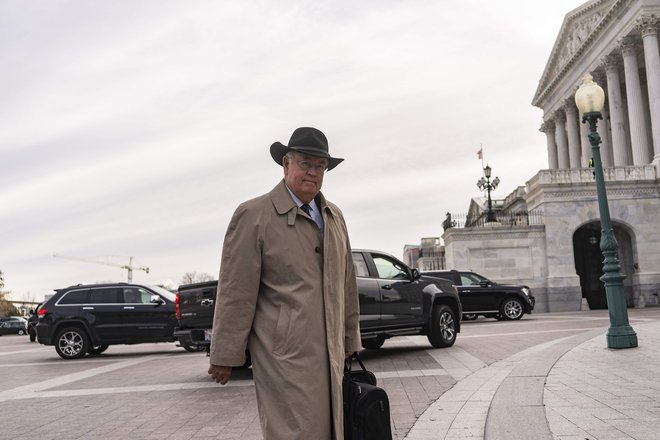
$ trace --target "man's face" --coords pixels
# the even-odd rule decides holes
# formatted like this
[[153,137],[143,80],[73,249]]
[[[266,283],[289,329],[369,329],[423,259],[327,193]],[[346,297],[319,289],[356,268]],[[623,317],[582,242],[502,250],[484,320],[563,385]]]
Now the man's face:
[[291,161],[288,156],[284,157],[283,165],[284,171],[284,179],[287,185],[291,190],[303,203],[307,203],[311,202],[321,189],[325,170],[328,163],[326,159],[306,155],[295,152]]

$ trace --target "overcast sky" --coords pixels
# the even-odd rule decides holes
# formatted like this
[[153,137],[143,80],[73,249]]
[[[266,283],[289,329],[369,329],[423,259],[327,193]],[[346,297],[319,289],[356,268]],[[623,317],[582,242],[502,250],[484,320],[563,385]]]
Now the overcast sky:
[[51,290],[82,282],[126,281],[126,271],[116,267],[52,257],[56,254],[122,265],[133,255],[136,266],[148,266],[151,272],[134,271],[134,282],[179,284],[185,272],[204,272],[217,277],[223,236],[236,204],[271,190],[282,178],[282,169],[271,160],[268,147],[275,141],[286,143],[297,126],[316,126],[328,136],[331,154],[347,159],[325,177],[323,193],[344,211],[353,246],[382,250],[401,258],[404,244],[419,244],[421,237],[441,236],[445,212],[466,213],[471,198],[482,196],[475,183],[483,175],[476,151],[483,145],[484,158],[502,182],[492,196],[501,199],[547,166],[545,134],[538,132],[543,112],[530,104],[566,13],[581,5],[582,1],[477,0],[259,1],[45,1],[1,0],[0,9],[0,264],[13,299],[41,300]]

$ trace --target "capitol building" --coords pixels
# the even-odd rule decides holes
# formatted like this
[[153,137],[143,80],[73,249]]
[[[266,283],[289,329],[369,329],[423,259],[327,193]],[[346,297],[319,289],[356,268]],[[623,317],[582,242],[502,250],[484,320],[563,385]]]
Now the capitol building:
[[495,280],[530,285],[537,300],[536,312],[575,311],[587,306],[594,309],[607,307],[605,290],[601,281],[603,257],[599,246],[601,229],[596,187],[593,171],[589,166],[592,155],[587,124],[583,124],[573,98],[583,76],[589,72],[606,93],[606,100],[598,130],[602,140],[600,146],[610,211],[622,271],[626,276],[624,283],[628,307],[658,306],[660,290],[660,100],[660,55],[658,37],[660,29],[660,0],[592,0],[567,13],[531,104],[543,110],[539,136],[546,138],[548,166],[495,205],[496,222],[484,222],[487,207],[476,199],[472,201],[465,221],[457,223],[449,218],[444,224],[443,264],[450,268],[469,268]]

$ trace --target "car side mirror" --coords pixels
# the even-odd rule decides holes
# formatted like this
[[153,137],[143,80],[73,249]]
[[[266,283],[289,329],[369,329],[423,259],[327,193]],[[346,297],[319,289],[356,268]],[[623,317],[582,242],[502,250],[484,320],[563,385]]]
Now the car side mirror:
[[165,301],[158,295],[152,295],[150,299],[150,302],[155,304],[157,305],[161,305],[165,303]]
[[411,271],[411,281],[414,281],[420,278],[421,275],[420,274],[418,269],[416,268],[412,268]]
[[480,287],[485,288],[490,286],[490,282],[486,281],[482,281],[479,283]]

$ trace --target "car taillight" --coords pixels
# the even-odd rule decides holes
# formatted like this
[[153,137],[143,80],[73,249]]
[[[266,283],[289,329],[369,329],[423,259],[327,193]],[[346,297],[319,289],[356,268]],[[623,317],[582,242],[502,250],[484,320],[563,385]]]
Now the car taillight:
[[37,313],[39,317],[41,317],[45,316],[45,315],[48,311],[47,309],[43,308],[41,308]]
[[175,313],[177,320],[180,320],[181,318],[180,305],[180,296],[179,292],[176,293],[175,306]]

